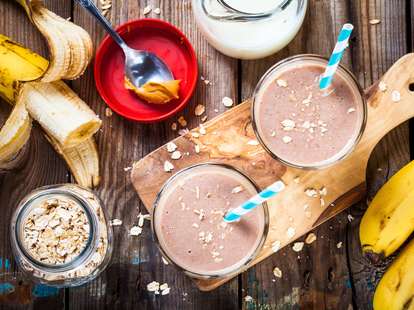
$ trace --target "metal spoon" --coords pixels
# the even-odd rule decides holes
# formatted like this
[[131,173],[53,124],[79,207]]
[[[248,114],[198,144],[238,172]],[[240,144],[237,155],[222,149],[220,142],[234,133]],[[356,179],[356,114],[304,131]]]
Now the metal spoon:
[[136,87],[140,87],[149,81],[161,82],[175,79],[167,65],[152,52],[137,50],[130,48],[115,30],[106,18],[101,14],[99,10],[91,0],[77,0],[80,5],[81,5],[101,23],[112,38],[119,45],[123,51],[125,56],[125,74],[129,81]]

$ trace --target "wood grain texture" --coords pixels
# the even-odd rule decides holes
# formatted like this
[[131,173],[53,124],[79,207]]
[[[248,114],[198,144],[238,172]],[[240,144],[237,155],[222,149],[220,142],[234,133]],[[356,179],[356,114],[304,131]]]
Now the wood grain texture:
[[[381,91],[377,88],[371,92],[371,96],[367,100],[367,124],[363,135],[357,146],[348,157],[332,166],[324,169],[307,171],[284,166],[266,157],[262,147],[247,145],[251,138],[249,131],[243,129],[249,127],[250,119],[250,102],[247,101],[205,124],[203,132],[194,137],[193,133],[199,133],[200,128],[174,140],[180,151],[187,155],[176,161],[182,168],[211,160],[222,163],[230,163],[252,178],[262,189],[280,178],[286,186],[281,193],[268,201],[270,222],[268,235],[264,247],[251,265],[258,263],[272,254],[272,244],[278,240],[283,248],[297,238],[309,232],[320,217],[332,204],[336,205],[338,198],[351,193],[365,181],[367,164],[372,151],[378,142],[391,130],[414,116],[414,95],[409,89],[409,85],[414,78],[414,74],[405,69],[414,65],[414,54],[407,54],[398,60],[380,80],[388,86],[387,91]],[[157,194],[170,173],[164,171],[163,162],[171,156],[164,146],[134,164],[131,176],[133,185],[150,213]],[[212,290],[227,281],[223,280],[196,280],[201,290]],[[319,189],[326,186],[327,194],[323,197],[325,204],[320,204],[319,197],[311,198],[304,193],[308,188]],[[395,90],[401,94],[401,99],[398,103],[391,101],[391,93]],[[201,145],[201,154],[195,154],[190,150],[194,147],[189,141]],[[295,238],[288,238],[286,232],[292,226],[296,231]],[[305,216],[303,205],[308,205],[309,216]],[[359,200],[347,200],[348,206]],[[294,182],[294,178],[299,178],[299,182]],[[360,195],[352,196],[360,200]],[[342,205],[337,210],[343,210]],[[256,162],[261,164],[256,166]]]
[[[12,213],[19,200],[30,191],[40,186],[59,183],[64,183],[68,181],[68,172],[64,163],[55,153],[43,136],[39,127],[35,126],[32,131],[31,138],[27,147],[27,152],[20,168],[0,175],[0,257],[3,261],[0,271],[0,283],[12,282],[17,292],[0,301],[0,309],[7,309],[15,307],[23,308],[20,304],[26,304],[27,308],[38,308],[47,307],[55,309],[64,308],[64,289],[60,290],[56,295],[45,297],[36,297],[37,293],[33,294],[35,287],[26,280],[17,270],[12,257],[9,239],[9,225]],[[30,23],[23,9],[13,1],[2,1],[0,7],[0,32],[41,54],[47,56],[47,47],[42,37]],[[71,1],[65,1],[61,3],[49,0],[44,2],[51,10],[64,17],[71,17]],[[5,270],[5,259],[12,261],[11,269]],[[5,101],[0,101],[0,105],[6,105]]]
[[[169,129],[176,118],[161,124],[143,126],[125,120],[115,115],[110,118],[104,116],[105,105],[96,92],[90,68],[86,76],[74,83],[75,90],[95,108],[104,120],[104,127],[98,138],[101,155],[101,168],[104,172],[104,185],[99,191],[113,218],[121,218],[125,226],[115,228],[115,254],[113,263],[102,277],[84,287],[71,289],[64,306],[64,291],[56,297],[31,299],[32,285],[22,281],[17,294],[8,297],[8,302],[0,298],[0,309],[22,309],[26,308],[53,309],[65,308],[82,309],[120,308],[161,309],[237,309],[242,305],[248,309],[349,309],[351,303],[355,309],[370,309],[373,290],[386,265],[373,267],[361,256],[358,233],[359,221],[367,205],[362,202],[315,230],[318,240],[298,254],[287,247],[223,287],[210,293],[201,293],[192,282],[170,266],[163,265],[147,224],[141,237],[133,239],[128,236],[128,230],[136,220],[135,215],[145,210],[138,200],[128,179],[129,175],[123,169],[177,135]],[[138,1],[114,0],[110,19],[115,25],[142,16],[142,9],[148,5],[162,8],[160,17],[152,13],[147,16],[165,19],[182,28],[197,50],[201,74],[214,83],[209,86],[199,82],[194,99],[184,113],[191,129],[201,121],[193,113],[196,103],[206,104],[209,119],[226,110],[220,102],[223,96],[232,97],[237,102],[249,97],[258,79],[265,70],[276,61],[293,54],[308,52],[329,54],[341,23],[351,20],[356,27],[350,50],[344,61],[353,71],[364,86],[368,86],[385,72],[391,64],[406,52],[409,44],[414,41],[409,35],[413,34],[414,0],[339,0],[311,0],[308,14],[301,32],[289,46],[274,56],[263,60],[238,62],[214,51],[196,29],[191,12],[189,0]],[[29,155],[20,169],[0,176],[0,257],[11,257],[8,232],[8,220],[17,200],[33,188],[45,184],[59,183],[67,180],[65,166],[45,141],[36,127],[28,149]],[[404,125],[393,131],[377,145],[370,158],[367,171],[368,197],[372,197],[382,184],[405,163],[410,160],[408,126]],[[0,2],[0,32],[7,35],[45,55],[47,50],[41,37],[29,23],[20,8],[9,0]],[[71,7],[76,21],[86,27],[93,37],[96,45],[103,37],[103,30],[71,0],[54,1],[46,0],[48,7],[65,18],[71,16]],[[153,280],[168,282],[173,288],[169,296],[160,298],[146,292],[146,284]],[[12,265],[12,273],[0,266],[0,282],[21,277]],[[283,270],[283,279],[273,279],[272,270],[276,265]],[[382,23],[374,26],[369,25],[369,19],[380,18]],[[244,303],[243,299],[247,295],[253,296],[254,303]],[[348,211],[356,218],[350,224],[347,218]],[[343,241],[343,248],[337,249],[336,244]],[[7,113],[6,108],[0,110],[2,117]],[[18,305],[27,302],[26,306]]]
[[[352,50],[353,67],[363,85],[368,85],[379,78],[396,60],[407,52],[407,42],[408,38],[406,1],[351,1],[350,11],[355,24],[363,30],[355,42],[355,46]],[[350,271],[350,276],[353,293],[354,306],[361,309],[371,309],[374,290],[385,269],[385,264],[374,268],[361,254],[359,240],[359,220],[367,206],[364,202],[351,209],[351,213],[356,219],[346,227],[347,243],[347,260]],[[383,184],[389,178],[410,160],[408,123],[405,123],[394,130],[381,141],[371,155],[367,171],[367,183],[368,194],[367,199],[369,202]],[[382,23],[375,25],[369,25],[370,19],[380,19]]]
[[[151,309],[194,309],[227,308],[234,309],[238,307],[238,280],[230,282],[221,290],[208,295],[199,292],[191,281],[172,267],[163,264],[157,248],[153,241],[149,225],[146,223],[142,234],[138,238],[128,236],[129,229],[138,222],[136,217],[139,212],[146,212],[140,203],[130,183],[129,174],[123,169],[174,137],[178,134],[171,130],[171,123],[176,122],[178,117],[182,114],[187,119],[189,127],[193,127],[200,123],[200,117],[194,117],[194,107],[200,103],[205,104],[208,117],[212,117],[225,109],[219,101],[224,95],[237,99],[237,61],[223,56],[210,47],[198,31],[193,18],[189,1],[113,1],[111,10],[111,22],[116,25],[132,19],[143,17],[143,8],[149,4],[153,9],[159,7],[161,12],[159,16],[152,12],[145,17],[162,18],[179,27],[188,37],[196,49],[199,62],[200,74],[212,81],[213,85],[208,86],[201,82],[198,86],[195,95],[187,108],[180,114],[164,123],[143,125],[125,120],[115,114],[109,118],[104,113],[106,106],[95,90],[92,72],[88,70],[82,78],[74,83],[75,90],[102,116],[104,124],[102,130],[98,135],[98,144],[101,156],[102,184],[98,191],[99,196],[103,199],[111,218],[123,219],[123,225],[115,228],[115,246],[112,262],[105,274],[87,286],[70,290],[69,309],[100,309],[105,306],[126,309],[137,307]],[[76,4],[74,10],[74,21],[82,26],[93,35],[95,46],[99,43],[104,35],[103,29],[84,11]],[[157,296],[147,291],[146,285],[154,280],[162,283],[167,282],[172,288],[168,296]]]

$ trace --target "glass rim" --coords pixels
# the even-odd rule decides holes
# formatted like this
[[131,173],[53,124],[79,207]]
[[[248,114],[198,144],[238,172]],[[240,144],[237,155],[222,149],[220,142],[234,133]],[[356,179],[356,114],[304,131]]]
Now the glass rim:
[[[59,187],[69,185],[84,188],[75,184],[59,184],[40,187],[30,192],[20,201],[13,214],[10,226],[12,242],[16,244],[20,255],[21,255],[37,268],[52,273],[65,272],[80,266],[93,254],[94,249],[98,247],[100,234],[98,220],[94,211],[84,197],[76,193],[69,189],[63,189]],[[34,207],[33,203],[35,200],[44,196],[49,196],[51,195],[61,195],[69,197],[77,202],[80,208],[84,210],[89,222],[89,236],[84,248],[77,256],[67,263],[54,265],[40,262],[33,257],[27,250],[21,239],[21,235],[22,217],[28,212],[30,212],[30,208]]]
[[[206,7],[205,0],[201,0],[202,2],[202,6],[203,10],[209,17],[220,20],[245,21],[253,20],[258,20],[272,17],[273,16],[280,11],[283,10],[295,0],[284,0],[273,8],[262,12],[246,12],[238,9],[233,6],[229,5],[225,0],[216,0],[222,7],[228,11],[228,15],[224,16],[217,16],[213,15],[208,11]],[[301,3],[307,2],[309,0],[297,0],[302,1]]]
[[[269,229],[269,224],[270,220],[268,206],[266,202],[262,202],[262,206],[264,217],[264,225],[261,238],[256,248],[250,256],[245,261],[240,260],[238,263],[243,262],[236,268],[224,273],[214,273],[202,274],[188,270],[176,263],[167,253],[163,248],[159,240],[155,226],[155,212],[161,198],[171,183],[184,173],[192,169],[204,166],[218,166],[232,171],[237,173],[248,181],[258,193],[261,191],[260,187],[248,176],[243,172],[237,168],[227,164],[214,162],[206,162],[204,163],[200,163],[189,166],[180,170],[170,177],[163,185],[157,194],[151,213],[151,229],[153,234],[153,238],[162,255],[170,264],[191,277],[201,279],[214,279],[232,276],[246,270],[249,266],[251,262],[255,259],[262,249],[267,237]],[[230,268],[228,267],[224,269]]]
[[[280,157],[269,149],[260,134],[256,120],[256,113],[257,97],[263,84],[272,73],[281,66],[288,64],[288,63],[300,60],[312,60],[321,62],[328,64],[329,59],[320,55],[314,54],[300,54],[291,56],[284,59],[271,66],[262,76],[256,86],[253,93],[251,106],[252,126],[256,137],[259,143],[270,156],[287,166],[304,170],[317,170],[329,167],[341,161],[350,155],[357,146],[363,135],[366,126],[368,113],[366,96],[363,89],[352,72],[341,64],[338,65],[338,70],[351,80],[359,94],[360,103],[362,106],[362,118],[358,134],[353,139],[349,146],[345,145],[343,149],[335,155],[328,159],[321,161],[316,164],[311,164],[307,165],[301,164],[296,164]],[[335,156],[339,154],[341,156]]]

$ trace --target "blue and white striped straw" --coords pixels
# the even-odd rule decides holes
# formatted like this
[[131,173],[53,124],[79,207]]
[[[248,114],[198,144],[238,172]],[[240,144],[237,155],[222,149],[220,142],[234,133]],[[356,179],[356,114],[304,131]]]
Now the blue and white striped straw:
[[343,54],[345,50],[348,46],[349,39],[354,27],[350,24],[346,23],[342,28],[338,37],[338,40],[336,44],[333,52],[329,60],[328,66],[327,66],[325,71],[320,80],[319,86],[321,90],[325,90],[331,85],[333,77],[342,58]]
[[265,189],[261,192],[250,199],[238,207],[234,209],[229,211],[224,217],[224,222],[233,222],[239,220],[241,216],[251,211],[264,202],[273,197],[283,190],[286,187],[282,181],[277,181]]

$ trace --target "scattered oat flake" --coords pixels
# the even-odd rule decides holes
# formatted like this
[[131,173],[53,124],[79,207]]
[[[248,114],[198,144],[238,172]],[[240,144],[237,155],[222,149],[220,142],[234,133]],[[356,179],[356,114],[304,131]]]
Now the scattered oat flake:
[[167,265],[169,264],[167,260],[163,257],[161,257],[164,264]]
[[199,127],[199,132],[201,135],[205,135],[206,134],[206,130],[204,126],[202,125],[204,124],[200,124]]
[[272,245],[272,251],[275,253],[279,250],[281,246],[281,242],[277,240],[273,242]]
[[314,242],[315,240],[316,242],[317,236],[313,233],[309,233],[305,240],[306,245],[307,244],[310,244]]
[[322,196],[326,196],[327,194],[327,189],[324,185],[319,191],[319,194]]
[[387,86],[385,82],[381,81],[380,81],[378,86],[380,91],[385,92],[387,90]]
[[234,187],[231,192],[233,194],[239,193],[243,191],[244,190],[242,186],[236,186],[238,187]]
[[177,123],[173,122],[171,125],[171,129],[174,131],[178,130],[177,129]]
[[354,219],[354,217],[350,214],[348,214],[347,217],[349,222],[352,222]]
[[196,106],[195,111],[195,115],[197,116],[201,116],[205,111],[205,106],[201,104],[200,104]]
[[149,5],[145,7],[143,11],[143,14],[146,15],[150,13],[152,9],[150,5]]
[[291,227],[290,226],[287,230],[287,235],[289,239],[295,237],[293,236],[297,233],[296,232],[295,228]]
[[317,190],[316,190],[313,188],[308,188],[306,189],[305,190],[305,194],[309,197],[315,198],[319,195],[316,194],[318,193]]
[[132,171],[132,167],[130,165],[129,167],[125,167],[122,169],[126,172],[130,171],[131,169]]
[[276,136],[276,132],[274,131],[271,132],[271,137],[275,137]]
[[382,22],[381,21],[380,19],[372,19],[368,22],[372,25],[376,25]]
[[164,171],[167,172],[171,172],[174,168],[173,164],[167,160],[167,161],[164,162]]
[[287,87],[288,85],[287,81],[282,79],[277,79],[276,82],[279,87]]
[[293,120],[289,119],[286,119],[281,122],[281,123],[283,127],[283,130],[288,131],[293,130],[295,126],[295,122]]
[[185,116],[181,116],[178,118],[178,122],[182,127],[186,127],[187,126],[187,122],[184,117]]
[[132,236],[139,236],[142,232],[142,228],[138,226],[133,226],[130,230],[129,234]]
[[112,110],[110,108],[106,108],[105,110],[105,114],[107,117],[111,117],[113,114]]
[[122,225],[122,220],[117,219],[113,219],[110,221],[110,225],[113,226],[118,226]]
[[205,122],[207,120],[208,116],[206,115],[204,115],[201,119],[202,122]]
[[159,290],[160,286],[159,282],[153,281],[151,283],[147,284],[147,290],[151,292],[154,292]]
[[248,145],[255,146],[259,145],[259,142],[256,140],[249,140],[247,143]]
[[399,102],[401,99],[401,95],[399,91],[395,90],[393,92],[392,90],[391,97],[392,101],[395,102]]
[[197,143],[194,147],[195,149],[195,153],[200,153],[200,147]]
[[338,249],[342,247],[342,242],[338,242],[336,246],[337,246]]
[[160,8],[155,8],[154,11],[155,14],[159,15],[161,12]]
[[170,293],[171,288],[169,287],[165,288],[165,289],[161,291],[161,295],[166,295]]
[[282,272],[280,268],[276,267],[273,269],[273,273],[275,277],[280,278],[282,277]]
[[166,144],[166,148],[169,153],[171,153],[175,151],[176,151],[177,147],[177,146],[174,142],[170,142]]
[[174,151],[173,153],[172,151],[171,158],[171,159],[176,160],[180,159],[182,156],[181,152],[179,151]]
[[291,142],[292,140],[293,139],[289,136],[284,136],[282,139],[283,142],[287,144]]
[[349,108],[347,111],[348,114],[355,112],[357,110],[354,108]]
[[228,97],[224,97],[222,100],[223,105],[226,107],[232,107],[233,105],[233,101],[232,99]]
[[245,302],[253,302],[253,298],[250,296],[248,295],[244,297]]
[[295,252],[299,252],[303,249],[304,243],[305,242],[295,242],[292,248]]

